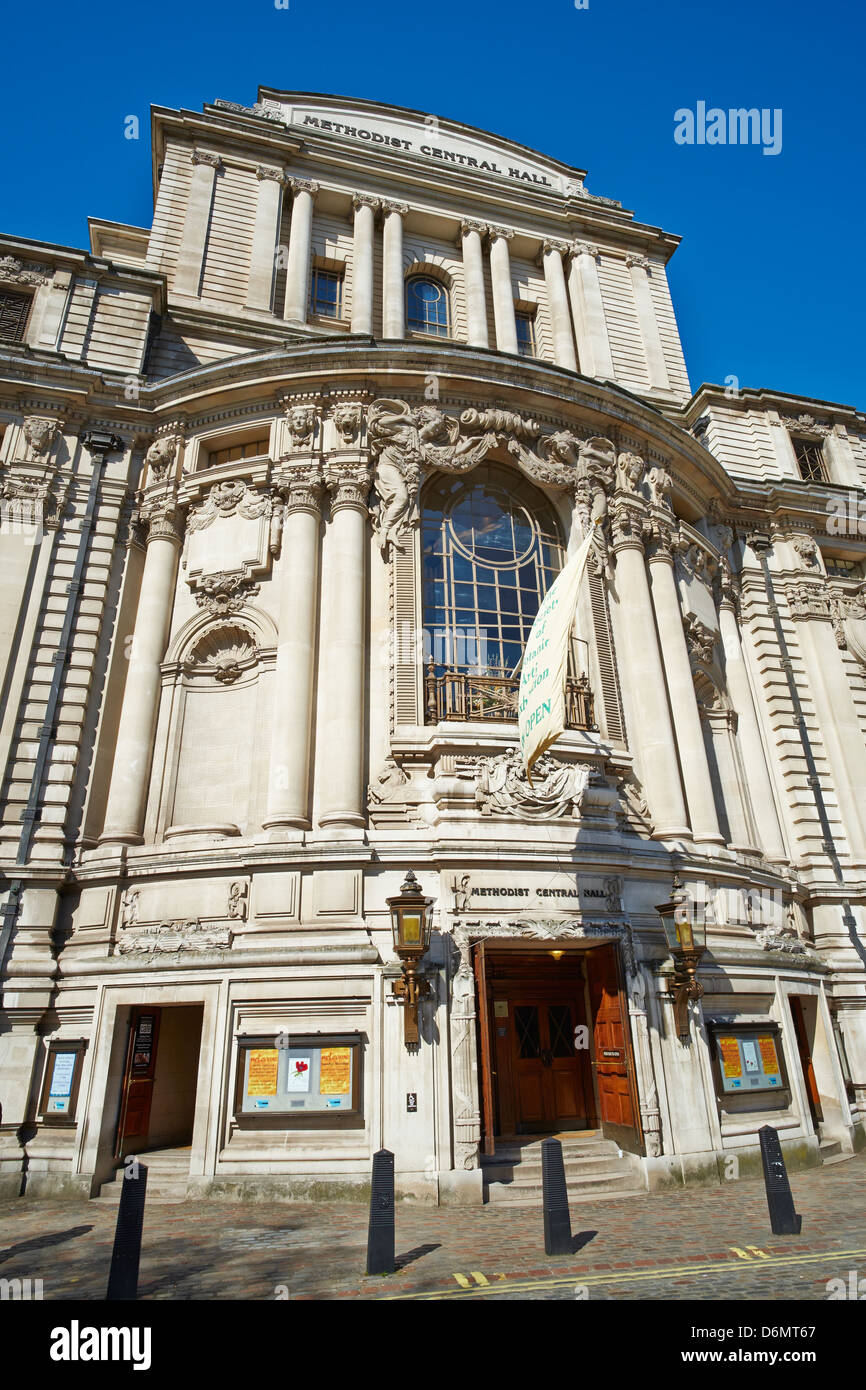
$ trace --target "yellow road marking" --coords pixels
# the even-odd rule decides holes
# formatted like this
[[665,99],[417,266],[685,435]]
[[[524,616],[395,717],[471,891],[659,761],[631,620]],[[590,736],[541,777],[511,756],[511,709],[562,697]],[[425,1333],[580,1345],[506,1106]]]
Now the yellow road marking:
[[729,1247],[730,1250],[740,1258],[744,1260],[749,1260],[751,1257],[746,1251],[737,1247]]
[[[499,1286],[495,1293],[530,1291],[572,1286],[579,1282],[583,1286],[600,1286],[609,1283],[680,1278],[693,1274],[704,1274],[722,1269],[732,1271],[742,1268],[742,1264],[734,1261],[715,1261],[695,1264],[649,1269],[634,1269],[593,1274],[584,1270],[576,1270],[569,1274],[544,1279],[507,1282]],[[783,1256],[764,1255],[764,1261],[760,1266],[763,1270],[821,1263],[829,1259],[836,1261],[866,1258],[866,1249],[844,1250],[833,1249],[821,1252]],[[438,1300],[452,1296],[448,1291],[423,1292],[386,1295],[384,1301],[405,1300]],[[469,1283],[465,1276],[455,1274],[454,1277],[469,1296],[479,1296],[484,1290]],[[751,1256],[745,1255],[745,1259],[754,1268],[755,1262]]]
[[489,1282],[485,1276],[479,1271],[469,1271],[478,1286],[482,1286],[489,1285]]
[[756,1256],[765,1259],[770,1257],[761,1249],[752,1245],[750,1245],[745,1248]]

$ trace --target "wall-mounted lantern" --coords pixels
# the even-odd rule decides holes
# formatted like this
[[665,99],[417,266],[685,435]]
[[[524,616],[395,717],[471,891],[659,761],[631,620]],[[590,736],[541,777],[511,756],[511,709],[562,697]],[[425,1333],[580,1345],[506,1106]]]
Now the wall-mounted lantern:
[[418,978],[417,968],[421,958],[429,948],[432,928],[432,901],[423,894],[411,868],[407,873],[399,895],[386,899],[391,915],[394,950],[401,962],[402,978],[392,983],[392,993],[404,1002],[404,1043],[415,1046],[419,1042],[418,1007],[420,999],[430,993],[430,986],[427,980]]
[[688,1000],[697,1001],[703,996],[703,987],[695,977],[700,960],[706,949],[706,925],[703,910],[688,900],[679,878],[675,878],[670,902],[655,907],[662,919],[668,946],[674,961],[675,971],[668,989],[673,998],[676,1032],[681,1039],[689,1039]]

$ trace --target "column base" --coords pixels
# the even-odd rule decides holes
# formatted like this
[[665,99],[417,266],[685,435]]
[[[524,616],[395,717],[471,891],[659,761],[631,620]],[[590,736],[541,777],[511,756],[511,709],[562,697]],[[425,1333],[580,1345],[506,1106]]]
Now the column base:
[[704,834],[692,832],[692,836],[695,844],[711,844],[725,847],[726,843],[723,836],[717,833],[710,833]]
[[318,823],[320,827],[341,826],[366,828],[366,818],[355,811],[334,811],[319,817]]
[[664,827],[655,829],[650,838],[654,840],[676,839],[685,839],[692,843],[693,838],[691,828],[686,826],[673,826],[671,827]]
[[302,843],[311,827],[311,822],[307,820],[285,821],[277,820],[263,822],[263,835],[257,838],[266,843]]

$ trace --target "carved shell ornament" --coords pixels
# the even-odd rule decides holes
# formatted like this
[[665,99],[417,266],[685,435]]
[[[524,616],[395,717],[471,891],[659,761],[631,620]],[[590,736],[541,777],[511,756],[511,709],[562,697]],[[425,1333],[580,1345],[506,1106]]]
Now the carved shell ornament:
[[258,653],[254,640],[246,630],[238,626],[230,625],[208,630],[200,639],[190,654],[187,664],[188,669],[197,669],[206,675],[210,675],[221,684],[230,685],[241,676],[244,670],[255,665]]

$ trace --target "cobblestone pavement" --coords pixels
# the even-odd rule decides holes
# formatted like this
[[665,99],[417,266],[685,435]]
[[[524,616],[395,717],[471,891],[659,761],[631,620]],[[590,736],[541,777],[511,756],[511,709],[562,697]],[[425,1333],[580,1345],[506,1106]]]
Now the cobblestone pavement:
[[[763,1182],[741,1181],[719,1187],[572,1205],[573,1255],[551,1258],[544,1255],[541,1211],[527,1208],[433,1208],[399,1203],[396,1212],[398,1271],[389,1277],[364,1277],[368,1212],[364,1205],[212,1202],[152,1203],[145,1214],[139,1293],[143,1300],[487,1299],[828,1300],[828,1280],[836,1279],[866,1295],[866,1153],[855,1158],[791,1177],[796,1208],[804,1220],[800,1237],[771,1235]],[[44,1300],[104,1299],[116,1217],[116,1207],[103,1202],[67,1203],[21,1200],[0,1204],[0,1278],[42,1278]]]

